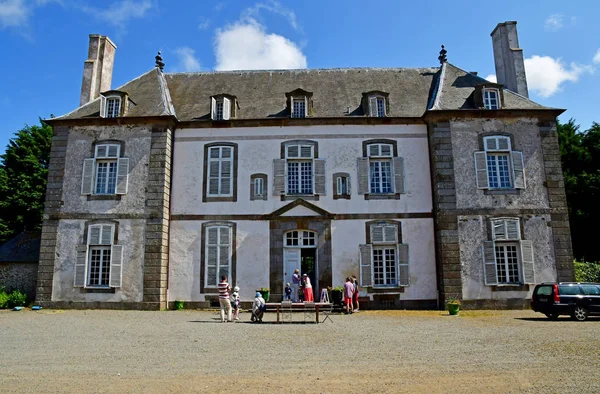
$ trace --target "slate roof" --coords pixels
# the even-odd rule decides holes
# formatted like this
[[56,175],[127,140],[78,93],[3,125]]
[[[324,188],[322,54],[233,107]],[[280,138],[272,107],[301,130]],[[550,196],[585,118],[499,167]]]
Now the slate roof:
[[0,262],[38,262],[39,260],[41,237],[41,232],[23,232],[0,246]]
[[[441,68],[364,68],[240,71],[183,73],[162,73],[157,67],[116,89],[127,93],[131,101],[126,117],[175,115],[179,121],[210,119],[211,96],[221,94],[237,96],[236,119],[288,118],[286,94],[299,88],[312,93],[313,110],[310,117],[320,118],[364,116],[361,106],[362,94],[373,91],[381,91],[389,94],[389,117],[422,117],[427,110],[448,110],[473,109],[472,100],[468,100],[476,86],[487,81],[446,62]],[[549,109],[513,92],[504,89],[503,109]],[[77,119],[99,116],[100,100],[96,99],[70,113],[55,119]],[[351,114],[346,113],[349,106]]]

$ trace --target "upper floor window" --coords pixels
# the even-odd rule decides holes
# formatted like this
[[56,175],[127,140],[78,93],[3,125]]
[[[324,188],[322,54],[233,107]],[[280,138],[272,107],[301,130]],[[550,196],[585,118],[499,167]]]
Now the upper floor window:
[[120,158],[121,150],[121,144],[108,143],[104,144],[96,144],[94,151],[94,158],[90,159],[85,159],[83,167],[82,194],[87,195],[105,195],[126,194],[128,186],[129,158]]
[[404,166],[403,159],[396,156],[396,149],[395,141],[378,141],[366,142],[363,147],[363,151],[364,157],[358,159],[359,183],[359,194],[378,196],[392,195],[404,193]]
[[293,98],[292,103],[292,112],[291,117],[294,118],[302,118],[306,117],[306,98]]
[[289,114],[291,118],[304,118],[310,116],[312,109],[312,92],[309,92],[302,89],[295,89],[294,91],[286,93]]
[[94,224],[88,226],[86,243],[77,247],[77,255],[74,273],[74,286],[79,287],[102,288],[117,287],[121,287],[122,275],[123,249],[123,245],[116,245],[114,241],[116,237],[116,228],[115,224]]
[[234,98],[222,95],[211,97],[211,120],[228,120],[232,117],[234,106]]
[[267,174],[252,174],[250,177],[250,200],[267,200]]
[[110,97],[112,98],[107,98],[106,107],[106,117],[109,118],[114,117],[118,117],[120,114],[120,109],[121,99],[117,97]]
[[274,159],[274,194],[291,195],[304,195],[325,194],[325,161],[321,159],[317,159],[317,143],[313,141],[290,141],[282,144],[282,159]]
[[381,96],[373,96],[369,98],[370,116],[373,117],[385,117],[386,115],[386,107],[385,98]]
[[483,94],[484,108],[490,110],[494,110],[499,109],[501,108],[500,101],[500,97],[498,89],[483,89]]
[[208,149],[208,175],[207,196],[223,196],[227,197],[232,196],[233,184],[232,170],[233,168],[233,147],[227,146],[213,146]]
[[475,152],[475,161],[477,180],[477,185],[479,189],[521,189],[525,188],[524,164],[522,152],[512,151],[510,137],[506,136],[489,136],[483,138],[484,151],[480,152]]
[[100,116],[107,118],[113,118],[123,116],[125,110],[126,105],[125,105],[128,101],[128,96],[126,92],[113,90],[102,93],[100,96]]

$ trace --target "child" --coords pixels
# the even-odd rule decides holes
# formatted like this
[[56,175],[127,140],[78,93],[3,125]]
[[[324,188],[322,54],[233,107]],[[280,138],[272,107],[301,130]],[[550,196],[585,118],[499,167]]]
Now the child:
[[237,321],[238,320],[239,320],[238,314],[239,314],[240,303],[240,299],[239,292],[240,290],[238,286],[235,286],[230,298],[231,305],[233,309],[233,320]]
[[286,286],[284,290],[285,294],[285,295],[284,299],[287,300],[291,301],[292,299],[292,289],[290,285],[290,283],[286,283]]
[[253,305],[252,310],[252,314],[251,321],[256,322],[261,322],[262,324],[262,319],[265,308],[265,301],[260,292],[256,292],[256,294]]

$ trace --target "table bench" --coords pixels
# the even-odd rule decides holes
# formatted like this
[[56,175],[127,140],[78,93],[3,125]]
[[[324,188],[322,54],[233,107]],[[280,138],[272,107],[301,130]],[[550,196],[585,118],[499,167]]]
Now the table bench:
[[[331,309],[332,305],[331,303],[326,303],[316,302],[314,303],[315,309],[315,315],[316,323],[319,324],[319,310],[322,309],[327,310],[327,311]],[[277,318],[276,323],[282,323],[280,319],[281,307],[282,309],[282,303],[265,303],[268,312],[270,308],[276,308]],[[296,303],[285,304],[286,307],[290,307],[290,305],[292,309],[305,310],[305,304],[301,302]]]

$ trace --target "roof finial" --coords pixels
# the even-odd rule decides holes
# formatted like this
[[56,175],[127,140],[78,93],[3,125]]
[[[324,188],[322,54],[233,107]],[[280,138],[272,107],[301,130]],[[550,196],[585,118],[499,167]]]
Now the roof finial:
[[161,56],[161,52],[159,50],[158,53],[156,57],[155,58],[156,62],[155,67],[158,67],[161,71],[164,69],[165,63],[161,60],[163,60]]
[[440,62],[440,64],[447,62],[447,58],[446,56],[447,52],[444,48],[444,45],[441,45],[441,51],[439,52],[440,54],[438,58],[438,59]]

